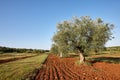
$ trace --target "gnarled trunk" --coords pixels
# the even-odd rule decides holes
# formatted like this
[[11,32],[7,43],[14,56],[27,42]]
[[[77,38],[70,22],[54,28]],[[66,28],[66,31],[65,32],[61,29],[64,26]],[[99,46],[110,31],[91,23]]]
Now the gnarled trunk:
[[82,51],[78,50],[78,52],[80,60],[79,59],[80,63],[84,63],[85,59],[86,58],[82,55],[84,54],[80,52]]
[[61,51],[60,53],[60,57],[62,57],[63,56]]

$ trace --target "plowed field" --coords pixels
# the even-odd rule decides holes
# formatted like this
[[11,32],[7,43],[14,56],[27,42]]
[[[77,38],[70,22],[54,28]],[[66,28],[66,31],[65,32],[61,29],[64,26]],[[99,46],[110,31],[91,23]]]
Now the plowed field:
[[60,58],[54,55],[49,55],[45,63],[41,69],[40,70],[38,74],[35,79],[36,80],[120,80],[120,64],[107,63],[103,62],[97,62],[95,63],[91,66],[85,65],[81,65],[79,66],[75,64],[75,60],[76,62],[77,58]]

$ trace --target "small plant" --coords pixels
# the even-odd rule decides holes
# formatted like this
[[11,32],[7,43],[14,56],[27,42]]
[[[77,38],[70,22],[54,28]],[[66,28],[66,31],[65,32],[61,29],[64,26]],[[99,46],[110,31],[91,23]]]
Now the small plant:
[[92,66],[92,63],[88,61],[85,61],[82,63],[81,64],[79,60],[74,64],[79,65],[85,65]]

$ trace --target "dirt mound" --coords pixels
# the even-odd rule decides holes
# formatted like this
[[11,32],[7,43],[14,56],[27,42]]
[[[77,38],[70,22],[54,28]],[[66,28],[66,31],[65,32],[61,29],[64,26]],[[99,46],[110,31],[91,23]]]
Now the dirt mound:
[[41,69],[40,70],[38,74],[35,79],[38,80],[120,80],[120,64],[115,64],[100,62],[94,63],[93,66],[81,65],[79,66],[75,64],[75,61],[78,59],[74,58],[60,58],[54,55],[49,55],[45,63]]

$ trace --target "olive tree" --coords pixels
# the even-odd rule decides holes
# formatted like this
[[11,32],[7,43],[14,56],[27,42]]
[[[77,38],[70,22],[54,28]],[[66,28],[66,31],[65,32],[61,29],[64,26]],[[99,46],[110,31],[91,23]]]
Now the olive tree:
[[84,54],[86,54],[88,51],[93,50],[96,52],[97,52],[104,47],[106,42],[111,39],[112,39],[112,34],[111,30],[112,30],[114,26],[113,24],[105,23],[103,22],[101,18],[98,18],[94,20],[92,19],[88,16],[83,16],[79,18],[77,17],[75,17],[71,20],[61,22],[63,23],[58,23],[57,26],[57,31],[53,37],[53,41],[56,46],[57,44],[58,50],[58,51],[60,54],[69,52],[69,50],[72,50],[77,51],[78,55],[79,54],[80,59],[80,63],[83,63],[85,59]]

